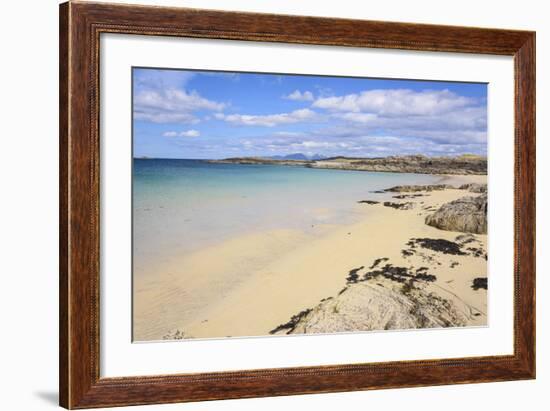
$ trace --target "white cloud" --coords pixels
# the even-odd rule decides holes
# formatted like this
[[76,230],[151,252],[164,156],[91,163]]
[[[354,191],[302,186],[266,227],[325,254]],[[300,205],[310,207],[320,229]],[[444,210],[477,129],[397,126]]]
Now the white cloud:
[[188,92],[178,89],[160,90],[145,90],[138,93],[134,99],[134,119],[141,120],[157,123],[187,123],[191,124],[198,123],[199,119],[192,113],[197,110],[203,110],[222,111],[226,106],[226,104],[212,101],[202,97],[196,92]]
[[304,108],[287,113],[264,115],[252,115],[234,114],[226,115],[222,113],[216,113],[215,118],[228,122],[235,125],[260,126],[272,127],[283,124],[291,124],[311,120],[316,117],[316,113],[310,109]]
[[[466,104],[462,97],[456,96],[458,101],[443,103],[444,108],[426,109],[430,104],[424,104],[422,110],[416,109],[416,113],[397,104],[389,102],[390,109],[386,109],[382,100],[377,103],[382,109],[377,112],[331,110],[330,118],[342,121],[338,123],[333,123],[328,127],[313,131],[313,134],[319,137],[336,137],[350,139],[370,134],[389,133],[403,137],[414,138],[433,141],[443,145],[464,144],[485,144],[487,140],[487,112],[486,105],[476,100],[468,99],[468,106],[461,107],[460,104]],[[346,104],[344,105],[351,110],[360,106],[356,99],[349,99],[356,105]],[[397,107],[404,113],[397,116]],[[361,109],[367,106],[363,103]],[[425,93],[420,91],[419,95]],[[447,95],[446,91],[443,95]]]
[[296,90],[290,94],[286,96],[283,97],[290,100],[301,101],[312,101],[315,99],[314,98],[313,94],[309,91],[304,91],[303,94],[300,90]]
[[281,131],[278,131],[274,133],[275,136],[288,137],[295,137],[303,135],[303,133],[301,132],[282,131]]
[[336,114],[335,113],[334,117],[353,122],[365,124],[373,123],[379,117],[375,114],[370,113],[366,113],[348,112],[350,113]]
[[455,109],[472,105],[475,101],[470,98],[458,95],[448,90],[435,91],[431,90],[415,91],[408,89],[377,89],[349,95],[319,98],[313,102],[313,107],[321,108],[333,111],[358,113],[364,112],[387,116],[420,115],[432,115],[444,113]]
[[145,121],[162,124],[171,123],[196,124],[200,122],[200,121],[197,117],[190,113],[170,113],[164,112],[157,110],[140,110],[136,107],[134,111],[134,119],[138,120]]
[[329,157],[337,155],[343,155],[361,157],[371,157],[404,154],[449,155],[455,155],[459,153],[471,153],[486,154],[486,139],[482,132],[446,132],[421,133],[422,137],[415,135],[406,135],[399,132],[387,134],[370,134],[370,131],[361,126],[356,128],[353,135],[345,135],[334,130],[322,129],[317,133],[304,132],[294,136],[282,136],[278,133],[255,136],[238,142],[240,149],[246,149],[247,155],[264,155],[267,151],[281,155],[299,152],[323,155]]
[[168,131],[164,133],[163,134],[164,137],[196,137],[200,136],[200,132],[198,130],[190,129],[192,130],[180,131],[182,132],[172,131]]
[[465,107],[449,112],[436,115],[412,116],[402,116],[398,117],[382,116],[371,113],[358,113],[354,112],[340,113],[332,113],[331,117],[343,120],[350,126],[354,125],[364,127],[382,127],[386,129],[408,129],[412,130],[427,129],[436,130],[441,129],[458,131],[461,130],[485,130],[487,125],[487,113],[485,107]]
[[200,132],[198,130],[190,129],[192,130],[182,131],[180,134],[180,136],[185,137],[196,137],[200,136]]

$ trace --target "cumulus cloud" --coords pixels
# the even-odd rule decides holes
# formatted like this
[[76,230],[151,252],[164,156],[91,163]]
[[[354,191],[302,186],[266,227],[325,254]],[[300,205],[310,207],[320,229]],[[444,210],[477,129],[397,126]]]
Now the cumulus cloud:
[[192,130],[180,131],[181,132],[173,131],[168,131],[163,133],[164,138],[165,137],[199,137],[201,133],[197,130],[191,129]]
[[226,104],[209,100],[201,96],[195,91],[189,92],[179,89],[172,89],[162,90],[144,90],[138,93],[134,99],[134,118],[137,120],[148,121],[156,123],[185,123],[194,124],[200,121],[193,113],[194,111],[201,110],[222,111],[226,106]]
[[215,118],[235,125],[258,126],[272,127],[285,124],[290,124],[312,120],[316,117],[316,113],[309,109],[305,108],[286,113],[262,115],[231,114],[227,115],[222,113],[216,113]]
[[[334,91],[342,88],[329,89],[323,83],[294,90],[280,87],[283,77],[267,76],[259,78],[262,86],[270,87],[280,98],[300,103],[301,109],[292,111],[277,110],[280,100],[273,102],[259,98],[256,104],[261,104],[262,115],[239,110],[250,97],[245,94],[250,85],[245,74],[229,73],[201,73],[180,71],[136,70],[134,74],[134,119],[141,121],[171,125],[161,128],[158,135],[173,139],[170,144],[194,149],[201,158],[236,155],[242,152],[248,155],[281,155],[299,152],[306,154],[318,154],[326,156],[343,155],[362,157],[401,154],[453,155],[467,152],[485,154],[487,149],[487,116],[486,99],[462,95],[460,87],[442,90],[416,89],[369,89],[365,86],[350,93]],[[204,96],[200,76],[215,76],[232,81],[240,81],[244,88],[239,95],[228,95],[216,102]],[[206,138],[196,138],[202,135],[192,124],[204,122],[204,130],[208,130]],[[195,92],[189,85],[190,80],[199,88]],[[232,109],[227,111],[229,104],[224,100],[233,101]],[[251,126],[235,130],[230,126]],[[211,120],[217,120],[214,126],[208,129]]]
[[375,89],[347,95],[318,98],[312,103],[313,107],[340,112],[364,112],[387,116],[418,115],[433,115],[448,112],[455,109],[474,104],[473,99],[458,95],[448,90],[442,90],[438,91],[432,90],[416,91],[408,89]]
[[486,107],[469,107],[438,115],[413,116],[391,117],[381,116],[370,113],[333,113],[330,117],[342,120],[342,124],[346,126],[348,130],[360,130],[379,129],[381,128],[389,130],[408,130],[412,132],[422,130],[427,130],[434,131],[438,130],[459,132],[465,130],[472,130],[485,131],[487,127],[487,116]]
[[[327,136],[351,139],[363,136],[384,133],[421,141],[450,146],[457,145],[486,145],[487,137],[487,109],[482,100],[461,96],[448,90],[436,91],[431,90],[419,91],[400,89],[396,90],[373,90],[340,96],[336,96],[317,99],[311,106],[326,109],[330,118],[339,122],[331,121],[329,126],[312,132],[319,139]],[[476,152],[480,151],[479,146]]]
[[290,100],[301,101],[313,101],[314,99],[312,92],[308,91],[301,92],[300,90],[296,90],[290,94],[286,96],[283,97]]
[[357,123],[366,124],[373,124],[378,118],[377,114],[369,113],[364,113],[351,112],[347,113],[335,114],[333,117]]

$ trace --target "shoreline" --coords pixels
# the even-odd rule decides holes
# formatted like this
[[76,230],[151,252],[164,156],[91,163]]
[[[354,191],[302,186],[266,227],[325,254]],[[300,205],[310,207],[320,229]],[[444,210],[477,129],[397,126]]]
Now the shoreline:
[[[413,208],[406,210],[389,207],[382,204],[356,204],[361,218],[353,224],[343,226],[321,227],[313,236],[294,230],[277,230],[240,236],[176,260],[162,268],[162,273],[135,280],[134,296],[135,300],[134,339],[141,341],[187,338],[219,338],[229,336],[265,336],[297,314],[317,306],[325,300],[336,296],[347,284],[347,280],[352,270],[363,273],[377,259],[386,258],[394,264],[408,266],[412,264],[420,267],[428,264],[411,257],[405,258],[402,253],[411,238],[438,238],[453,242],[461,232],[445,231],[426,225],[423,220],[435,208],[443,204],[471,194],[459,189],[448,189],[398,201],[413,203]],[[433,294],[456,300],[461,306],[472,307],[477,315],[468,320],[470,325],[484,325],[486,321],[486,290],[473,290],[472,283],[475,278],[486,276],[486,260],[470,255],[438,255],[435,267],[430,268],[437,280],[425,287]],[[441,175],[440,183],[455,185],[486,182],[486,175]],[[374,193],[358,200],[376,201],[378,197],[388,197],[387,191],[382,195]],[[480,249],[486,249],[486,235],[476,234]],[[244,268],[255,267],[247,274]]]
[[483,156],[466,154],[461,156],[451,157],[429,157],[422,155],[410,155],[366,158],[356,157],[339,157],[308,159],[278,159],[266,157],[241,157],[218,159],[188,159],[136,158],[132,160],[172,160],[195,161],[213,164],[255,165],[300,167],[314,169],[376,172],[422,174],[433,175],[450,175],[483,176],[487,174],[487,158]]

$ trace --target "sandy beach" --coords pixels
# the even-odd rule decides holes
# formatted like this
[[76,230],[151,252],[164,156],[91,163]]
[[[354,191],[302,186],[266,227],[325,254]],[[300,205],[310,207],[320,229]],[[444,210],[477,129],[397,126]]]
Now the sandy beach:
[[[437,279],[423,285],[432,293],[457,304],[467,313],[463,325],[474,326],[485,325],[487,321],[487,289],[472,287],[474,279],[486,277],[486,260],[483,256],[487,239],[485,234],[477,234],[473,236],[478,253],[447,254],[428,249],[413,253],[405,251],[412,246],[411,239],[441,239],[453,242],[463,233],[438,229],[425,224],[425,217],[444,204],[472,194],[462,189],[447,189],[438,191],[421,192],[419,196],[394,201],[412,203],[411,209],[398,209],[378,204],[359,203],[363,200],[377,201],[377,197],[388,195],[373,193],[356,204],[361,217],[357,223],[341,226],[320,225],[308,234],[294,230],[273,230],[242,235],[200,250],[192,254],[173,258],[157,268],[156,274],[134,278],[134,341],[188,338],[211,338],[267,335],[299,313],[316,307],[324,300],[336,297],[343,288],[350,284],[350,273],[365,274],[376,260],[389,261],[391,265],[426,270]],[[457,186],[468,183],[486,183],[486,175],[471,176],[441,176],[441,183]]]

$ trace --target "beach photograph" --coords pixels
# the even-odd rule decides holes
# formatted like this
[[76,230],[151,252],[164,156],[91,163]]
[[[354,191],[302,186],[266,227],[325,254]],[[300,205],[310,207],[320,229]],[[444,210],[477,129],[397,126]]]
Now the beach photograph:
[[132,333],[134,342],[243,337],[274,337],[315,334],[480,327],[488,325],[487,218],[487,83],[190,70],[184,68],[132,68]]

